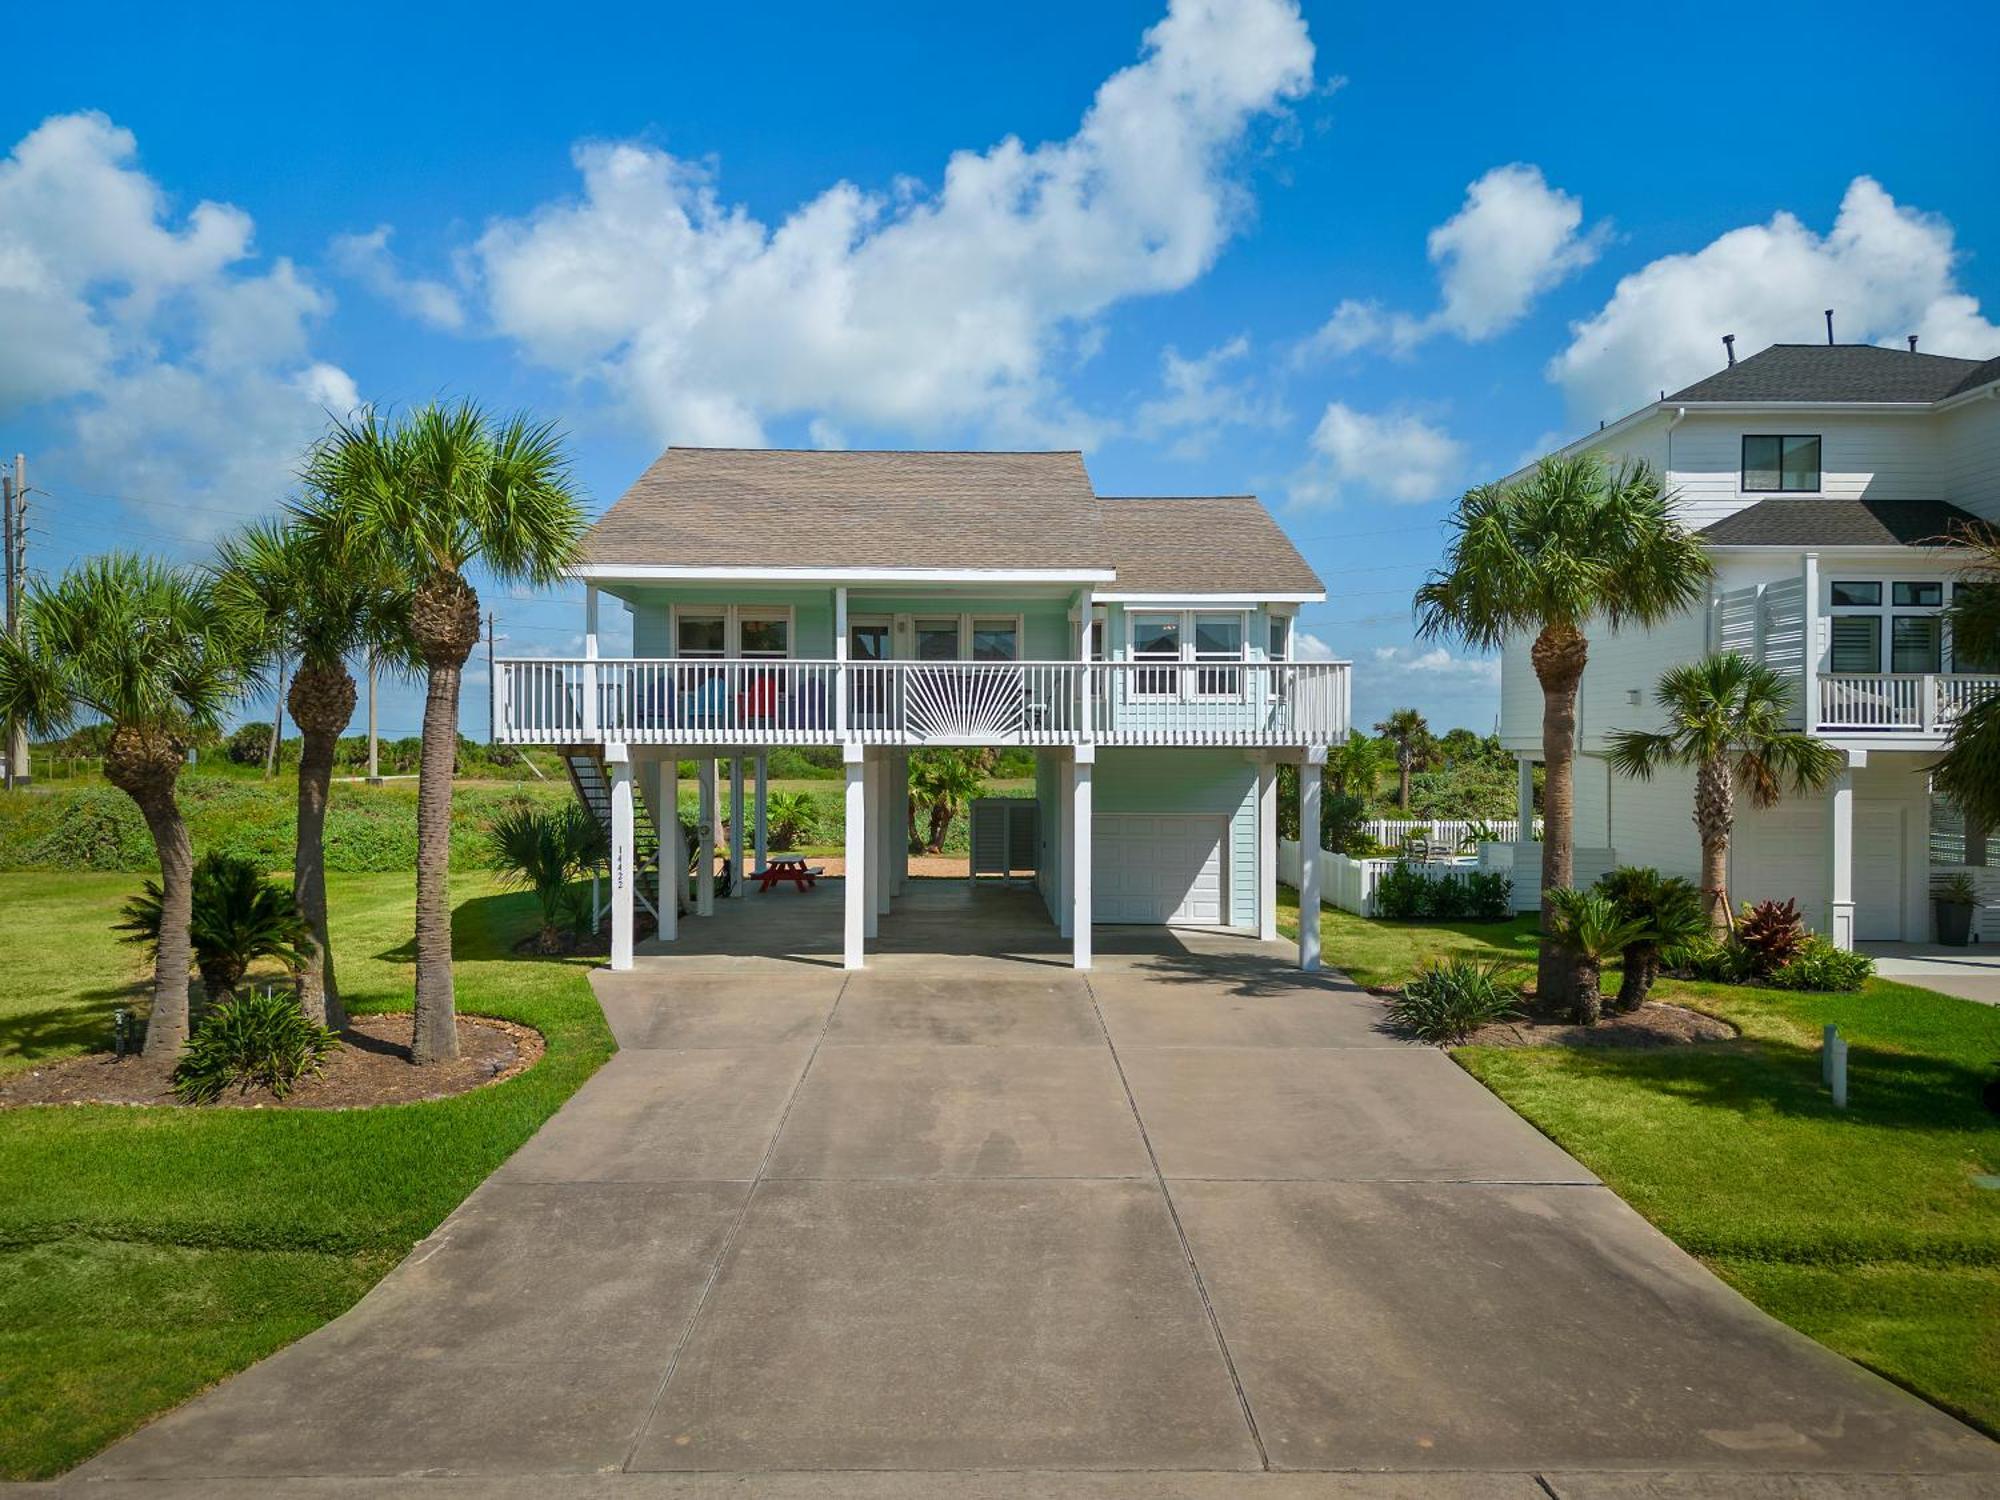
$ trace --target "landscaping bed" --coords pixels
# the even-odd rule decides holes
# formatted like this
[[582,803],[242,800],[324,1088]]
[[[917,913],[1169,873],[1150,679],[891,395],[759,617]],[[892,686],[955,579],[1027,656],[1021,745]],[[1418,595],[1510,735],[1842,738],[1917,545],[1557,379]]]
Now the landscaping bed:
[[[533,1065],[544,1052],[543,1038],[535,1029],[494,1017],[457,1016],[458,1058],[420,1068],[411,1065],[407,1016],[381,1015],[358,1018],[318,1074],[305,1077],[282,1099],[263,1086],[227,1092],[206,1108],[354,1109],[446,1098],[509,1079]],[[96,1053],[0,1075],[0,1108],[61,1104],[182,1105],[170,1089],[174,1060]]]
[[1601,1022],[1589,1028],[1572,1023],[1566,1014],[1549,1014],[1530,1010],[1519,1019],[1489,1024],[1468,1037],[1463,1045],[1479,1047],[1536,1047],[1655,1048],[1726,1042],[1738,1036],[1737,1028],[1717,1018],[1692,1009],[1663,1002],[1648,1002],[1632,1012],[1607,1012]]

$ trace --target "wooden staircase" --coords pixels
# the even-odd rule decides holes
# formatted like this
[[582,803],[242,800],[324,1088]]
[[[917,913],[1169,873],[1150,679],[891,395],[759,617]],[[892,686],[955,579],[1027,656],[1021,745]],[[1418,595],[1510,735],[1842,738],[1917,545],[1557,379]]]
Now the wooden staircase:
[[[611,832],[611,805],[610,778],[600,750],[590,746],[570,746],[563,749],[563,760],[573,788],[581,803],[603,828],[608,843]],[[646,799],[635,790],[633,811],[636,852],[636,895],[640,904],[658,921],[659,869],[659,839]]]

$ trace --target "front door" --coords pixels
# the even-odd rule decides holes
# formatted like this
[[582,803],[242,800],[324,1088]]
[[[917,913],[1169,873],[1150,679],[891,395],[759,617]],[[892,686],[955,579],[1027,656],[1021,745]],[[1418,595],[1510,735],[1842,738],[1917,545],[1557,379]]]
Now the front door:
[[1855,901],[1855,934],[1858,941],[1904,941],[1905,859],[1905,807],[1893,802],[1870,802],[1857,799],[1854,809],[1853,844],[1853,885]]

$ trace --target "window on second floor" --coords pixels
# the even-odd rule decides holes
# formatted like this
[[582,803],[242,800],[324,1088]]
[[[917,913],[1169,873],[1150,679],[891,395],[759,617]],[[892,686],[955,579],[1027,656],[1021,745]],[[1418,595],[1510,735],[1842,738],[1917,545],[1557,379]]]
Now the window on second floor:
[[1944,670],[1943,584],[1937,580],[1838,579],[1830,581],[1828,601],[1831,611],[1828,670],[1836,674],[1930,674]]
[[712,614],[682,612],[676,618],[676,655],[683,658],[722,658],[726,653],[726,614],[719,611]]
[[1745,493],[1818,492],[1821,487],[1821,438],[1817,435],[1767,435],[1745,434],[1742,439],[1741,460],[1741,488]]

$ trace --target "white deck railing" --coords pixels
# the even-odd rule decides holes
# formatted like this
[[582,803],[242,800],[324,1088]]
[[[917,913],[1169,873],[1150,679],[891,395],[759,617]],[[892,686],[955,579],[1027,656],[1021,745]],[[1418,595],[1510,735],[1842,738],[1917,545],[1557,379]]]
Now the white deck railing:
[[2000,690],[2000,675],[1942,674],[1839,674],[1819,677],[1818,728],[1824,732],[1890,733],[1944,733],[1965,709]]
[[1328,744],[1344,739],[1350,719],[1347,663],[830,662],[789,660],[516,658],[494,663],[492,736],[501,743],[830,744],[846,741],[888,745],[1063,745],[1067,744],[1273,746]]

